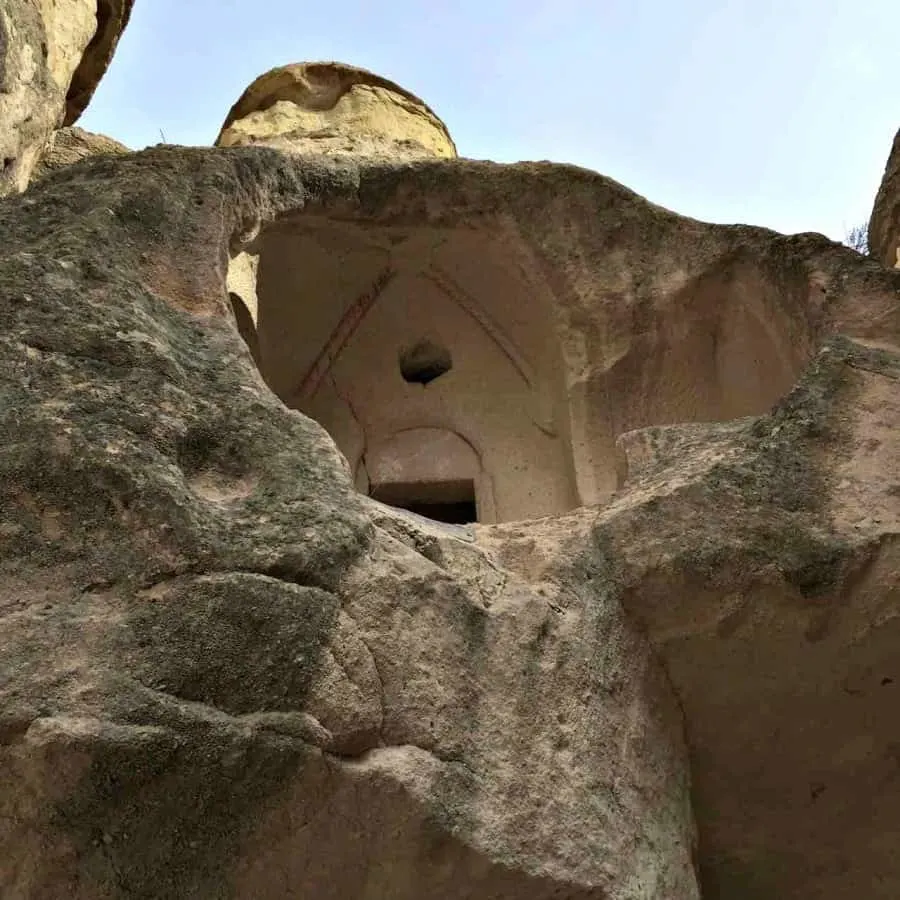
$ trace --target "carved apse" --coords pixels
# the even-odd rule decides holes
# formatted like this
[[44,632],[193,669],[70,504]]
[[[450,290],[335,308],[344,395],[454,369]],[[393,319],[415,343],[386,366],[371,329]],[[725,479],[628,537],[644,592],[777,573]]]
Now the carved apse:
[[[565,233],[552,253],[497,204],[481,199],[472,207],[461,174],[458,195],[439,199],[411,186],[406,208],[368,216],[364,196],[354,209],[313,209],[278,220],[234,250],[227,279],[236,318],[264,378],[284,403],[316,419],[329,432],[351,467],[358,489],[379,500],[449,522],[494,522],[536,518],[607,500],[625,477],[622,448],[630,431],[649,425],[727,419],[762,413],[790,388],[812,351],[815,322],[798,329],[793,305],[807,302],[808,276],[798,272],[796,284],[768,278],[758,264],[744,266],[739,249],[726,257],[717,249],[714,269],[679,257],[661,244],[642,284],[634,283],[635,253],[647,254],[660,236],[631,234],[628,225],[610,221],[609,252],[593,261],[597,276],[584,280],[584,261],[565,262]],[[219,142],[265,144],[287,152],[351,156],[383,169],[387,180],[427,181],[427,166],[462,166],[443,123],[415,96],[373,74],[337,64],[306,64],[275,70],[255,82],[230,112]],[[597,215],[623,216],[620,210],[585,211],[595,229]]]

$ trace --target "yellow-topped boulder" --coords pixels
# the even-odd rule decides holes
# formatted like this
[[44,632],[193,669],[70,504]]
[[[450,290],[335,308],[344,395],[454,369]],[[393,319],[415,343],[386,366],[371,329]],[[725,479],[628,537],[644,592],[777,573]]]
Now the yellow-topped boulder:
[[393,82],[366,70],[335,62],[308,62],[276,68],[261,76],[252,83],[229,112],[217,141],[217,146],[265,145],[293,153],[362,156],[397,159],[410,159],[423,157],[452,158],[457,156],[456,148],[445,124],[421,99]]

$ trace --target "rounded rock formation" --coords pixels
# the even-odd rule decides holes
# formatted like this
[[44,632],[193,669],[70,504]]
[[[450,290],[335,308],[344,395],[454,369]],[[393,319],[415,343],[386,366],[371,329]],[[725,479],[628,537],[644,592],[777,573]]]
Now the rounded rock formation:
[[0,195],[24,190],[49,137],[56,128],[73,124],[83,112],[112,57],[119,38],[129,19],[134,0],[59,0],[55,2],[27,0],[8,0],[0,11]]
[[119,40],[130,18],[134,0],[97,0],[96,9],[96,28],[90,41],[72,78],[66,98],[64,125],[69,126],[78,120],[87,107],[100,81],[105,74],[111,61]]
[[883,178],[876,197],[868,231],[868,236],[871,253],[886,266],[900,268],[900,130],[897,131],[887,162]]
[[257,144],[295,153],[315,153],[408,159],[424,157],[456,158],[456,148],[445,124],[422,100],[395,83],[363,69],[335,62],[313,62],[288,65],[274,69],[256,79],[229,112],[216,143],[223,147]]

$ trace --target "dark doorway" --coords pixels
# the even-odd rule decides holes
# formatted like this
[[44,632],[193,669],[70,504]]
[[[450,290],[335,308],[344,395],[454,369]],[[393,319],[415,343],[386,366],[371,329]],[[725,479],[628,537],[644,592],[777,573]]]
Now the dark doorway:
[[404,509],[433,520],[454,524],[465,524],[477,522],[477,510],[474,481],[461,481],[377,484],[372,486],[370,493],[373,498],[383,503]]
[[477,521],[476,503],[472,502],[444,503],[409,503],[401,506],[413,513],[438,521],[455,524],[467,524]]
[[408,383],[416,383],[425,386],[448,372],[452,369],[452,357],[449,350],[442,345],[424,338],[413,345],[401,350],[398,357],[399,366],[403,379]]

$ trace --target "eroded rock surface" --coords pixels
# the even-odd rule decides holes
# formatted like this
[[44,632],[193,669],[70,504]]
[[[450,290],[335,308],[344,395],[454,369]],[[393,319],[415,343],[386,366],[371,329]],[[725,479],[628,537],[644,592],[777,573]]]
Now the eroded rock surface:
[[129,19],[134,0],[8,0],[0,11],[0,194],[24,190],[48,139],[56,128],[73,124],[84,110],[110,62],[119,38]]
[[254,81],[229,112],[216,144],[225,147],[259,144],[294,153],[320,153],[330,155],[360,155],[393,159],[429,157],[450,158],[456,156],[456,148],[445,125],[422,100],[393,82],[360,68],[334,62],[319,62],[288,65],[271,70]]
[[89,156],[120,156],[131,152],[129,148],[107,136],[86,131],[76,126],[60,129],[51,136],[32,174],[32,181],[36,181],[53,171],[73,164]]
[[[607,508],[516,532],[497,525],[484,537],[502,565],[535,574],[533,547],[553,544],[572,553],[599,541],[617,562],[622,602],[660,654],[682,703],[690,752],[693,802],[699,830],[699,862],[703,898],[821,897],[837,900],[858,891],[887,900],[900,887],[900,871],[884,838],[897,827],[896,755],[900,729],[890,714],[899,662],[897,624],[900,506],[897,479],[900,445],[890,424],[898,413],[899,354],[840,339],[827,343],[797,387],[768,416],[729,424],[651,429],[641,433],[642,466]],[[568,569],[561,552],[550,569],[557,578]]]
[[17,789],[2,793],[2,895],[24,897],[292,897],[697,898],[688,776],[679,704],[649,645],[624,615],[602,550],[563,583],[532,584],[503,568],[459,530],[434,528],[367,500],[354,491],[345,462],[320,426],[281,404],[259,377],[228,310],[224,264],[229,239],[248,219],[355,197],[360,170],[304,167],[266,150],[160,151],[85,161],[6,204],[2,224],[2,584],[2,764]]
[[871,252],[886,266],[900,268],[900,129],[898,131],[886,164],[885,171],[874,205],[868,229],[868,238]]
[[[3,895],[94,897],[625,898],[690,899],[707,898],[898,896],[900,873],[892,836],[900,827],[895,688],[900,682],[898,608],[900,276],[819,236],[704,225],[657,208],[606,178],[566,166],[429,161],[402,167],[292,159],[259,147],[225,150],[158,149],[119,159],[88,160],[5,205],[0,221],[2,556],[0,743],[15,789],[2,794]],[[544,278],[568,350],[583,362],[574,386],[593,425],[584,443],[620,486],[604,503],[533,521],[463,527],[430,524],[356,493],[347,463],[320,425],[283,405],[265,385],[239,335],[226,287],[227,260],[270,228],[295,229],[305,220],[317,241],[324,221],[351,231],[400,229],[412,256],[466,231],[487,235]],[[768,411],[706,393],[709,372],[735,373],[719,339],[724,316],[729,352],[753,357],[774,310],[787,360],[753,401],[772,397]]]

